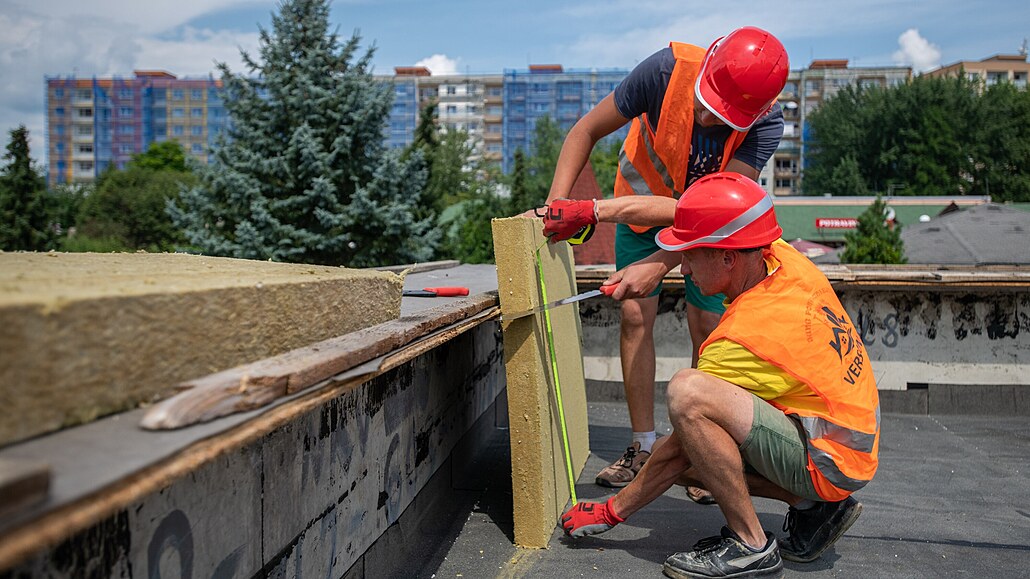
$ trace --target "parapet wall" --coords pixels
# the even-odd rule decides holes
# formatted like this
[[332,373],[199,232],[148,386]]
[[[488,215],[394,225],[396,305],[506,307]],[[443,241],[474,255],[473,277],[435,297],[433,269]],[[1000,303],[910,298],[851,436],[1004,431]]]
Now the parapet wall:
[[[924,390],[934,385],[1007,386],[1030,385],[1030,283],[1014,283],[1005,272],[996,272],[959,283],[914,283],[890,278],[890,271],[874,282],[830,278],[868,352],[880,391]],[[591,398],[621,398],[621,371],[618,358],[619,330],[619,305],[612,300],[594,299],[581,304],[586,379]],[[660,389],[679,368],[689,367],[691,346],[686,319],[681,279],[667,278],[660,302],[655,334],[658,367],[657,378]],[[604,271],[580,277],[580,291],[591,288],[604,277]]]
[[491,412],[504,391],[503,350],[499,323],[490,319],[357,387],[336,395],[236,449],[206,461],[178,480],[125,506],[86,529],[5,571],[0,563],[0,577],[270,577],[375,577],[377,571],[360,565],[366,552],[415,501],[432,501],[434,497],[415,497],[452,455],[453,450],[478,421],[492,420]]

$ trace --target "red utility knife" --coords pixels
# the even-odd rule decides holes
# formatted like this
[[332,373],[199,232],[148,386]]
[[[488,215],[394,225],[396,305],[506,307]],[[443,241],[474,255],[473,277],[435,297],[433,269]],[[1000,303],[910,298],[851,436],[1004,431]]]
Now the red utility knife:
[[469,289],[466,287],[428,287],[421,290],[403,290],[403,296],[414,297],[446,297],[465,296],[469,295]]

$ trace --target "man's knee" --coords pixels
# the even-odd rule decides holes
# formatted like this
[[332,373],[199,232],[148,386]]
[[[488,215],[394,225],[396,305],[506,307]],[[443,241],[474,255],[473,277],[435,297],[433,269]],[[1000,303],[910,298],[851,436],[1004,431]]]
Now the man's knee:
[[654,308],[642,300],[628,300],[622,304],[621,315],[621,323],[620,327],[622,335],[635,335],[648,333],[652,332],[655,321],[655,315]]
[[707,406],[707,400],[704,394],[703,384],[706,377],[704,373],[694,369],[682,369],[673,376],[667,387],[667,401],[670,417],[688,420],[693,420],[704,416]]

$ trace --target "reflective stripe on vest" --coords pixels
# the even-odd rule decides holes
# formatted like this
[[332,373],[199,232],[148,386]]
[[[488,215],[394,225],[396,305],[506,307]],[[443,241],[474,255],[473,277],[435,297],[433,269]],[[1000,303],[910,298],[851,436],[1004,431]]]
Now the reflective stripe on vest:
[[811,462],[830,483],[840,489],[853,492],[862,488],[870,481],[849,477],[843,473],[829,454],[813,444],[813,440],[829,440],[856,452],[871,454],[875,449],[877,433],[880,429],[880,409],[878,404],[875,411],[876,419],[876,432],[871,434],[850,429],[833,423],[819,417],[805,416],[797,416],[807,434],[806,444]]
[[716,243],[726,239],[749,225],[773,208],[772,198],[766,195],[761,201],[709,235],[686,243],[675,245],[667,245],[656,238],[656,243],[663,249],[670,251],[682,251],[699,244],[706,243]]

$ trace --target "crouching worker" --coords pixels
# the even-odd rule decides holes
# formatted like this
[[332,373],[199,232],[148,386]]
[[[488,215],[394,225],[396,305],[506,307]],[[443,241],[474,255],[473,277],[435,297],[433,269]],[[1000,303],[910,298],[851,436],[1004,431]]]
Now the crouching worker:
[[[747,577],[777,572],[782,566],[781,558],[803,562],[814,561],[855,522],[862,506],[850,495],[871,481],[878,465],[879,413],[876,385],[860,338],[825,276],[814,264],[783,241],[771,200],[755,182],[735,173],[717,173],[698,180],[677,201],[673,226],[660,230],[655,239],[663,251],[615,273],[605,284],[619,282],[629,293],[642,295],[678,263],[704,295],[726,294],[727,311],[702,347],[697,369],[680,370],[668,384],[668,407],[674,433],[661,441],[634,481],[605,503],[580,503],[561,517],[567,534],[578,538],[607,531],[664,493],[674,484],[702,486],[712,492],[727,522],[720,535],[699,541],[691,550],[669,556],[663,570],[670,577]],[[782,543],[760,526],[750,495],[782,500],[789,505]]]

